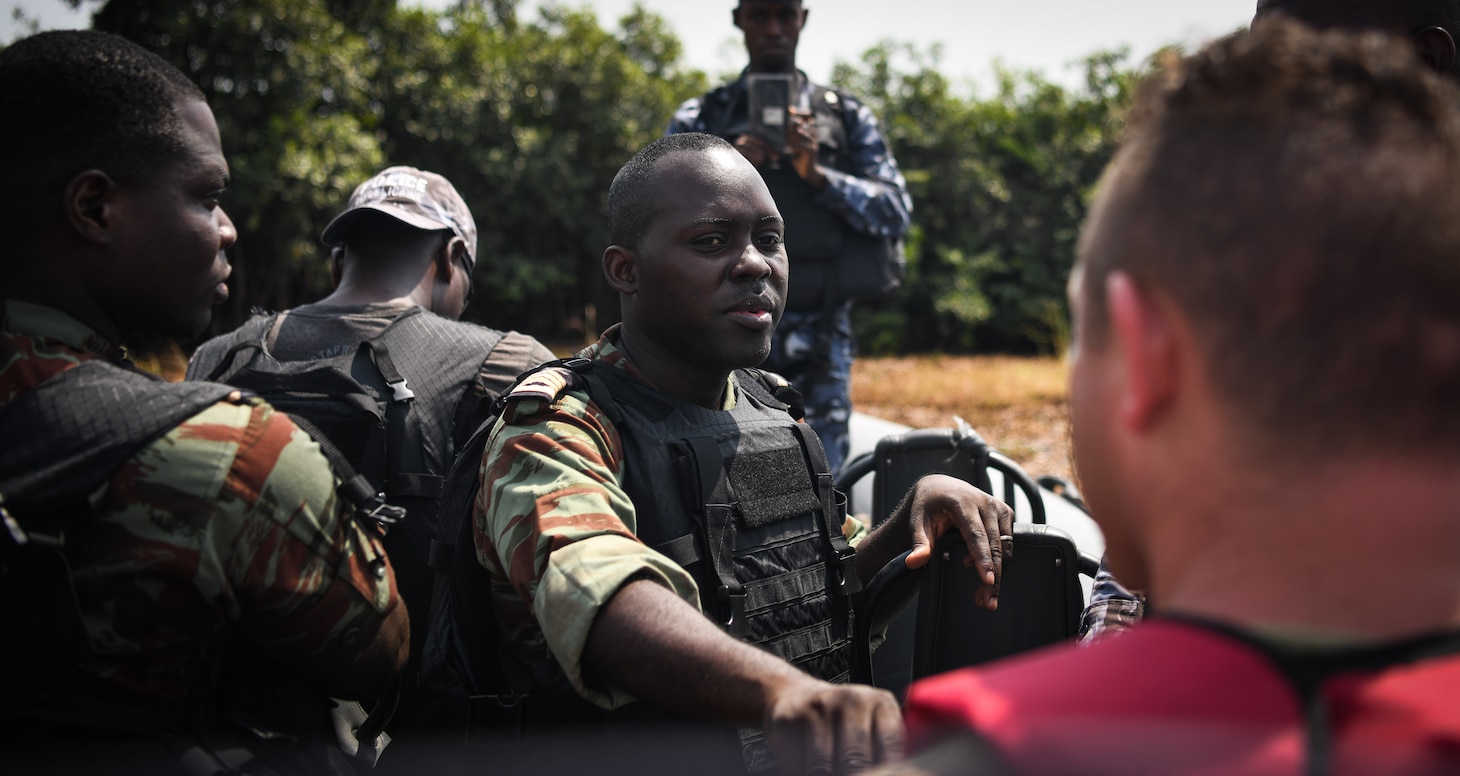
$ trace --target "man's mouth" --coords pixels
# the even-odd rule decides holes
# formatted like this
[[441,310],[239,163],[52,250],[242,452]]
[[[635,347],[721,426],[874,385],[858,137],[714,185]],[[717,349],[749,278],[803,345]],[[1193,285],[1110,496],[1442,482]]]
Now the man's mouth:
[[744,325],[754,328],[770,327],[775,321],[772,312],[775,308],[773,300],[758,296],[746,299],[727,311],[731,316]]

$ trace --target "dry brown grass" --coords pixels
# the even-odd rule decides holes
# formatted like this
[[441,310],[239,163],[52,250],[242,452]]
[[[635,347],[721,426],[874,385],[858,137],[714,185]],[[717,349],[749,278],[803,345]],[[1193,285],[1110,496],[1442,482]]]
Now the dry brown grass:
[[1052,474],[1071,477],[1066,390],[1067,365],[1062,359],[1000,356],[933,356],[858,359],[853,366],[852,402],[858,411],[915,427],[951,426],[955,415],[962,417],[989,442],[1034,475]]

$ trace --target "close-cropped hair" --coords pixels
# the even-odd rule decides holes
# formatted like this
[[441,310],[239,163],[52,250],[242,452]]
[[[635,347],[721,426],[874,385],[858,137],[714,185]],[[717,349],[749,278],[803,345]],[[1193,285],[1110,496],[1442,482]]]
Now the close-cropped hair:
[[1128,273],[1139,286],[1165,295],[1189,319],[1213,386],[1241,425],[1283,449],[1460,450],[1460,157],[1460,90],[1422,65],[1407,40],[1378,33],[1315,32],[1297,23],[1276,20],[1210,44],[1192,57],[1168,65],[1145,83],[1129,118],[1123,144],[1105,178],[1079,246],[1086,328],[1078,336],[1098,348],[1108,331],[1105,280],[1113,270]]
[[682,152],[703,153],[715,148],[734,149],[728,142],[717,136],[701,133],[679,133],[660,138],[642,149],[619,170],[610,186],[608,202],[610,237],[612,244],[631,249],[636,248],[656,214],[655,208],[657,187],[655,183],[659,161],[670,154]]
[[1460,0],[1258,0],[1257,10],[1296,19],[1320,27],[1337,26],[1355,28],[1389,29],[1397,32],[1412,33],[1426,26],[1440,26],[1454,34],[1460,30]]
[[0,51],[0,154],[0,218],[8,231],[25,228],[41,207],[50,207],[71,178],[88,169],[99,169],[118,180],[136,179],[184,148],[181,135],[183,125],[174,105],[179,98],[204,99],[198,87],[167,61],[136,44],[114,35],[91,31],[69,30],[40,33],[18,41]]

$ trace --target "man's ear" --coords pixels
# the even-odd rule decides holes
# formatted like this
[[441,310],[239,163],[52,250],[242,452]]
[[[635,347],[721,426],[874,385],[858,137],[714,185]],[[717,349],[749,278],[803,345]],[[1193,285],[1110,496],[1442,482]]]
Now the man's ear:
[[1447,75],[1451,74],[1455,65],[1457,52],[1455,41],[1448,31],[1438,26],[1428,26],[1411,35],[1422,60],[1435,71]]
[[63,190],[63,217],[67,226],[84,240],[99,245],[109,244],[116,214],[112,205],[119,188],[118,184],[105,173],[99,170],[91,169],[80,173],[73,178]]
[[1111,333],[1119,347],[1121,364],[1125,371],[1125,391],[1117,410],[1119,422],[1134,433],[1144,433],[1158,423],[1181,390],[1181,341],[1169,310],[1156,295],[1138,285],[1132,277],[1122,272],[1111,272],[1106,279],[1106,294]]
[[465,252],[465,243],[461,238],[453,236],[441,244],[434,254],[432,259],[435,267],[437,282],[449,283],[452,275],[456,270],[453,259],[460,253]]
[[330,261],[332,287],[337,289],[342,279],[343,271],[343,262],[346,248],[342,246],[336,246],[330,249],[331,263]]
[[616,245],[611,245],[605,250],[602,261],[604,276],[609,286],[619,294],[637,294],[637,256],[632,250]]

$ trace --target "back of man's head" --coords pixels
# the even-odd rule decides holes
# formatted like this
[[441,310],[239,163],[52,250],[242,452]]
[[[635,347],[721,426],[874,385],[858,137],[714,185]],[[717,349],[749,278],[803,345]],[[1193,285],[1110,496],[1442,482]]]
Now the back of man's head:
[[1080,335],[1098,347],[1109,331],[1105,278],[1115,269],[1169,297],[1190,321],[1211,386],[1246,440],[1290,458],[1296,452],[1453,451],[1460,436],[1460,202],[1460,100],[1452,85],[1420,66],[1401,39],[1372,33],[1361,36],[1320,32],[1277,20],[1210,46],[1147,83],[1131,116],[1123,147],[1105,181],[1081,242],[1086,330]]
[[182,149],[182,123],[175,106],[182,96],[203,100],[202,92],[177,69],[158,56],[120,37],[92,31],[53,31],[18,40],[0,52],[0,200],[0,227],[9,237],[23,239],[52,212],[65,185],[80,171],[98,168],[120,182],[134,181]]
[[1254,24],[1273,18],[1295,19],[1318,29],[1375,30],[1410,36],[1417,50],[1430,66],[1453,77],[1460,77],[1455,47],[1460,34],[1460,0],[1258,0]]

